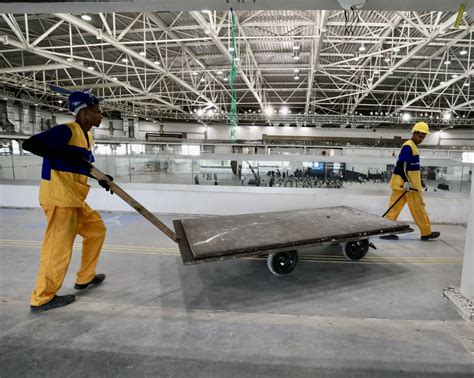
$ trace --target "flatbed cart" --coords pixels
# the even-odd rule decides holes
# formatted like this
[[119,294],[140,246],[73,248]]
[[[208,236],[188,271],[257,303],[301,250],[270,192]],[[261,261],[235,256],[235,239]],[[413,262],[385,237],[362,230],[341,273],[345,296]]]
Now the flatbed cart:
[[267,256],[267,266],[274,275],[284,275],[290,273],[298,263],[298,249],[307,248],[327,244],[340,244],[345,257],[351,260],[360,260],[366,255],[370,247],[375,248],[368,238],[392,234],[406,233],[413,231],[407,224],[391,220],[356,209],[343,206],[240,215],[203,217],[173,221],[174,232],[95,167],[91,164],[91,175],[99,180],[105,180],[115,193],[174,241],[178,243],[179,250],[184,264],[193,264],[252,256]]

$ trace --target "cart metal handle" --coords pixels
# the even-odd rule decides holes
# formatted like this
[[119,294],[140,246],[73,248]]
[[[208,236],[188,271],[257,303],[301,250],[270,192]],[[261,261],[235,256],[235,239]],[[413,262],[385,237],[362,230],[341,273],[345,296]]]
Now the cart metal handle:
[[117,184],[113,181],[109,180],[107,176],[93,165],[89,163],[90,165],[90,174],[96,179],[105,181],[112,191],[124,201],[159,229],[172,240],[177,243],[178,239],[175,233],[163,223],[154,215],[126,192]]
[[383,217],[398,203],[409,191],[410,190],[414,191],[418,191],[417,189],[411,188],[409,190],[405,190],[403,194],[398,198],[382,216]]

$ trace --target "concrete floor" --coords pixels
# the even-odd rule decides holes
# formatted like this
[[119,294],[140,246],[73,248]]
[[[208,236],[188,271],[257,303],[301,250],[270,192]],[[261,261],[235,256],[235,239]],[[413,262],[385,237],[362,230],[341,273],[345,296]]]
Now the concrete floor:
[[[29,298],[38,268],[40,245],[45,224],[41,210],[0,209],[1,226],[0,245],[0,377],[24,376],[73,377],[167,376],[178,377],[312,377],[316,376],[385,377],[403,376],[432,377],[472,377],[474,370],[474,332],[471,324],[463,321],[454,308],[442,295],[442,289],[452,285],[459,286],[466,228],[458,225],[438,225],[433,228],[442,232],[441,240],[420,242],[418,232],[403,235],[399,241],[373,240],[378,249],[370,251],[365,259],[359,262],[344,261],[338,245],[303,251],[299,264],[293,273],[284,277],[272,276],[263,259],[242,259],[188,266],[183,266],[176,245],[139,215],[134,213],[102,213],[109,230],[97,272],[107,273],[107,280],[99,287],[78,293],[72,288],[79,262],[80,248],[76,248],[71,266],[60,294],[77,294],[77,301],[72,305],[33,316],[29,312]],[[161,216],[168,225],[178,216]]]

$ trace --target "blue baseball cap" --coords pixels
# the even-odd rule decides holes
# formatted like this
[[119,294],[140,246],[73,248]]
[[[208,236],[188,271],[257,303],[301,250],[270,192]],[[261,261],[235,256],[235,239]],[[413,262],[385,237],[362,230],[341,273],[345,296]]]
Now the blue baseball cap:
[[97,104],[104,99],[103,98],[97,97],[89,92],[77,91],[73,91],[69,96],[67,101],[68,109],[73,115],[77,115],[80,110],[90,105]]

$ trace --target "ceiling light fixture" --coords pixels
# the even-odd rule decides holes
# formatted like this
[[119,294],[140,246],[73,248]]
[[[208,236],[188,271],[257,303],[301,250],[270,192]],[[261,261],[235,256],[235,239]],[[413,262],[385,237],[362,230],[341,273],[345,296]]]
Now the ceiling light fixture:
[[117,77],[112,77],[112,80],[116,81],[117,79],[118,81]]
[[411,115],[408,113],[404,113],[402,116],[402,120],[407,122],[408,121],[411,119]]
[[264,111],[266,112],[264,113],[268,116],[272,115],[274,111],[272,106],[267,106]]
[[364,44],[361,44],[361,45],[358,50],[362,52],[362,51],[366,51],[366,48]]
[[146,56],[146,52],[144,51],[140,51],[139,54],[139,55],[143,56]]
[[443,63],[446,65],[452,64],[451,63],[451,61],[449,60],[447,60]]
[[463,49],[458,53],[462,56],[463,56],[467,54],[469,52],[465,49]]
[[393,48],[394,53],[395,52],[399,52],[400,51],[400,47],[397,46]]
[[88,14],[83,14],[81,17],[82,19],[86,21],[90,21],[92,20],[91,16],[87,15]]
[[299,69],[297,68],[296,67],[293,71],[295,72],[293,73],[299,73]]
[[391,61],[390,57],[386,57],[384,60],[384,62],[389,63]]
[[222,75],[223,73],[223,71],[219,71],[221,70],[217,71],[217,75]]
[[449,121],[451,118],[451,113],[449,112],[445,112],[443,115],[443,120],[445,121]]
[[128,63],[128,59],[127,58],[123,58],[121,61],[125,63]]

